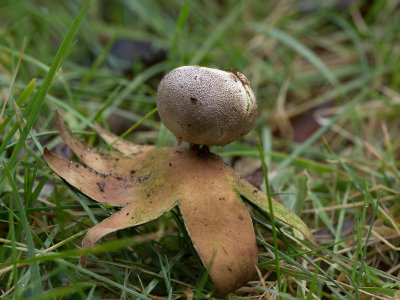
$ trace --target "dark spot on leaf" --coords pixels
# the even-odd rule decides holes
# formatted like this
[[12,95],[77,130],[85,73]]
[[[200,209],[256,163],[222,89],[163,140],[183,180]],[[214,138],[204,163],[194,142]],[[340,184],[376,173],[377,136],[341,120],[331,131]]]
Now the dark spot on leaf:
[[148,174],[144,176],[139,176],[137,179],[139,183],[141,183],[149,179],[151,175],[151,173]]
[[97,186],[98,184],[99,190],[100,192],[104,192],[105,190],[105,182],[96,182]]
[[238,219],[242,221],[244,219],[242,215],[238,215]]
[[151,192],[147,194],[147,197],[149,197],[153,194]]
[[79,168],[79,164],[75,164],[75,167],[78,168]]
[[137,172],[135,170],[131,169],[130,172],[131,175],[135,174]]
[[232,269],[229,267],[227,268],[229,272],[232,272]]
[[169,166],[172,166],[172,164],[173,163],[169,162]]
[[253,192],[253,194],[258,192],[258,190],[254,189]]
[[127,216],[131,213],[127,212],[126,215]]
[[118,176],[115,177],[115,178],[120,181],[121,180],[123,180],[123,178]]
[[198,100],[196,98],[192,97],[190,97],[190,100],[193,105],[197,103]]
[[225,197],[220,197],[219,200],[225,200]]

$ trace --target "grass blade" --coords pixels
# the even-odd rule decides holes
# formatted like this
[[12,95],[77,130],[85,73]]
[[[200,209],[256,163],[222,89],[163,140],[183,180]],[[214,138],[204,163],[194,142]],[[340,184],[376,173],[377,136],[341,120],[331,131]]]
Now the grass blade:
[[26,124],[16,145],[10,158],[9,162],[10,170],[14,167],[25,141],[34,125],[34,124],[37,119],[46,97],[46,95],[50,89],[54,81],[58,71],[66,57],[69,52],[69,49],[78,30],[80,24],[89,4],[89,0],[87,0],[83,6],[80,12],[72,24],[67,33],[52,63],[43,83],[39,89],[35,94],[31,102],[33,107],[27,120]]
[[278,292],[282,291],[281,290],[280,266],[279,257],[279,252],[277,242],[277,236],[275,224],[275,220],[272,202],[271,194],[268,177],[268,174],[264,158],[263,148],[262,147],[261,143],[260,141],[258,145],[259,149],[259,152],[262,164],[262,169],[263,171],[266,188],[268,199],[269,211],[269,215],[271,223],[273,236],[274,246],[275,259],[276,265],[276,272],[277,280]]
[[255,27],[259,31],[265,32],[269,35],[278,40],[282,43],[291,48],[295,51],[303,56],[320,71],[329,82],[334,86],[339,86],[339,83],[335,76],[320,58],[308,48],[296,39],[284,32],[276,28],[270,27],[268,28],[263,25]]
[[[3,160],[3,167],[9,183],[11,186],[16,206],[19,213],[23,228],[27,245],[28,255],[29,258],[35,258],[35,247],[28,219],[25,212],[22,202],[22,200],[19,195],[17,186],[11,173],[6,163]],[[30,275],[34,283],[32,291],[33,295],[40,295],[42,292],[40,272],[39,267],[37,262],[31,262],[29,265]]]

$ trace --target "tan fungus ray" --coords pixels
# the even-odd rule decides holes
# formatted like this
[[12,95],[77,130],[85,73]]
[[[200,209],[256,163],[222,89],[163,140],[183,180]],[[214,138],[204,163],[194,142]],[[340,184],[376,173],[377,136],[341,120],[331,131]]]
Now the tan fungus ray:
[[[207,147],[142,147],[120,141],[113,146],[126,155],[109,152],[105,155],[98,155],[97,151],[83,155],[82,151],[87,146],[67,130],[60,121],[59,128],[65,141],[84,161],[89,162],[91,167],[62,159],[46,149],[44,155],[49,166],[61,177],[70,184],[94,200],[116,206],[125,206],[121,210],[90,229],[83,241],[83,247],[90,248],[102,237],[117,230],[145,223],[154,219],[178,205],[188,232],[201,259],[220,293],[225,294],[234,290],[250,280],[255,271],[257,260],[257,251],[255,235],[249,214],[239,195],[243,196],[266,212],[269,211],[266,195],[241,178],[218,156],[210,152]],[[275,218],[298,230],[310,241],[315,242],[308,228],[300,218],[277,201],[273,200]],[[98,130],[109,145],[114,142],[115,136],[98,126]],[[112,160],[119,155],[124,158],[123,164],[113,164]],[[83,256],[80,264],[85,265],[87,257]],[[96,168],[98,163],[101,172]]]

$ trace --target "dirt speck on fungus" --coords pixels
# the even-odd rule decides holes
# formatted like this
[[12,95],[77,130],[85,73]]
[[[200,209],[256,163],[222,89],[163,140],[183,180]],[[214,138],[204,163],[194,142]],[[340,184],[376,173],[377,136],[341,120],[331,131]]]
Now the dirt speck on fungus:
[[99,190],[100,192],[104,192],[105,190],[105,182],[96,182],[97,186],[98,184]]
[[149,179],[152,173],[151,172],[146,175],[144,176],[139,176],[137,179],[138,182],[141,183]]

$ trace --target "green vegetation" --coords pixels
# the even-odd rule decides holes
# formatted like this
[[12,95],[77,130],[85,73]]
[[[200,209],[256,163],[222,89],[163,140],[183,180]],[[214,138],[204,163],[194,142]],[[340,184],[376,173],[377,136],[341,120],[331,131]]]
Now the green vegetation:
[[[195,64],[222,69],[236,68],[246,75],[258,100],[260,112],[256,127],[248,136],[227,146],[212,148],[239,172],[266,190],[261,161],[265,161],[271,195],[298,214],[308,225],[320,245],[318,249],[302,239],[300,234],[276,220],[277,229],[273,228],[267,215],[251,207],[259,249],[258,272],[248,284],[229,296],[233,299],[247,298],[316,299],[398,299],[400,291],[400,58],[398,1],[340,1],[341,5],[322,8],[312,1],[130,1],[37,1],[1,0],[0,6],[0,299],[125,299],[220,298],[187,235],[177,209],[150,223],[109,235],[91,251],[87,268],[78,267],[79,256],[89,252],[81,249],[81,240],[88,229],[119,209],[90,200],[61,181],[46,164],[41,153],[45,146],[71,159],[75,159],[61,143],[55,124],[56,108],[70,128],[90,145],[107,148],[95,132],[94,121],[137,144],[175,145],[176,141],[160,122],[155,109],[156,86],[167,71],[177,66]],[[131,40],[144,41],[133,45],[142,55],[133,53]],[[260,159],[258,142],[265,156]]]

